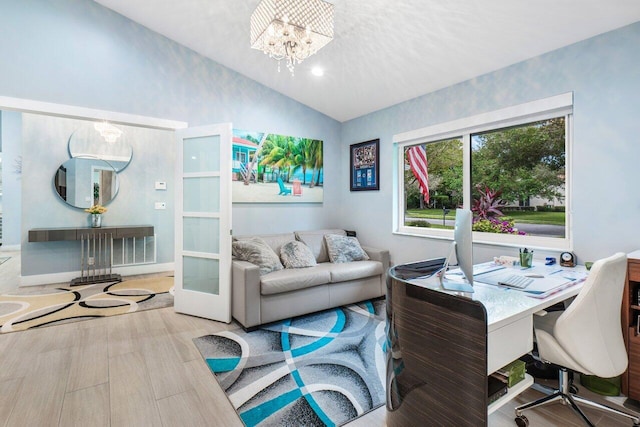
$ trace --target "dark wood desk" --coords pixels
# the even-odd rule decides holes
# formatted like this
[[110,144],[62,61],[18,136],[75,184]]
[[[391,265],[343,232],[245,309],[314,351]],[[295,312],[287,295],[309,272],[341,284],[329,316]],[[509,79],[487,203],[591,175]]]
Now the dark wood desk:
[[533,378],[529,375],[508,390],[506,395],[489,404],[487,376],[533,349],[533,315],[548,307],[577,295],[583,284],[579,283],[542,299],[532,298],[524,293],[475,282],[472,294],[442,290],[436,277],[404,280],[395,276],[395,268],[390,268],[387,285],[388,350],[387,355],[387,423],[389,427],[433,425],[485,426],[490,414],[533,384]]
[[638,323],[640,319],[640,251],[636,251],[628,254],[628,261],[627,280],[624,291],[622,309],[622,320],[623,334],[627,346],[628,358],[629,362],[627,371],[622,376],[622,393],[628,397],[635,400],[640,401],[640,337]]
[[487,424],[488,415],[487,376],[487,323],[486,310],[480,302],[417,286],[395,277],[391,268],[387,291],[388,341],[392,347],[387,351],[387,426],[394,427],[420,425],[482,426]]

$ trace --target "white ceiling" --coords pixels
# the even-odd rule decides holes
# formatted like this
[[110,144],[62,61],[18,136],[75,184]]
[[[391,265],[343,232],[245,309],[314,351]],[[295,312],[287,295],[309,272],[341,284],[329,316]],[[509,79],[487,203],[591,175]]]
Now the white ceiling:
[[[94,0],[99,3],[207,57],[341,122],[381,109],[623,26],[640,21],[640,0],[335,0],[335,39],[316,54],[296,67],[295,76],[290,75],[283,63],[279,74],[276,61],[249,46],[249,19],[259,0]],[[312,76],[310,71],[313,66],[320,66],[326,71],[323,77]]]

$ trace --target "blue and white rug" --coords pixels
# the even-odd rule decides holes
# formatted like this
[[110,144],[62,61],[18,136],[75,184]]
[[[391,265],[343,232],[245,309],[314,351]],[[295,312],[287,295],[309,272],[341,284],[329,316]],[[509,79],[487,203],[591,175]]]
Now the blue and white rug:
[[241,329],[195,338],[194,342],[244,423],[249,426],[335,426],[344,424],[384,404],[385,352],[385,300],[378,300],[338,308],[267,325],[248,334]]

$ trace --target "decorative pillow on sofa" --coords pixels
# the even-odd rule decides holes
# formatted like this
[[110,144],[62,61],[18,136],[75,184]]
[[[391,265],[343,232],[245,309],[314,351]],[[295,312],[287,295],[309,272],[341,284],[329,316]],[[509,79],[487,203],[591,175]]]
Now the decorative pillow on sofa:
[[260,270],[260,275],[263,275],[273,271],[281,270],[283,267],[278,256],[264,240],[258,237],[248,238],[249,239],[236,240],[232,242],[232,255],[239,259],[250,262],[259,266]]
[[280,252],[280,256],[285,268],[302,268],[316,266],[317,264],[315,257],[310,248],[300,241],[290,241],[282,246]]
[[326,243],[330,261],[333,263],[343,263],[355,261],[369,260],[369,257],[360,245],[356,237],[346,236],[340,235],[328,234],[324,236]]
[[296,240],[301,241],[309,247],[314,255],[317,262],[320,263],[330,261],[327,250],[324,236],[328,234],[337,235],[346,235],[346,231],[339,229],[318,229],[320,230],[299,231],[295,231]]

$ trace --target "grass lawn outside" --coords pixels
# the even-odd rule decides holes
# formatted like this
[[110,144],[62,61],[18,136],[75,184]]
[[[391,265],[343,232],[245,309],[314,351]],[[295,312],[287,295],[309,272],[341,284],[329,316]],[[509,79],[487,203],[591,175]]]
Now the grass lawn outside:
[[[543,212],[521,211],[510,211],[512,212],[507,212],[505,216],[513,218],[516,223],[546,224],[565,226],[565,212]],[[428,219],[443,220],[443,213],[442,209],[412,209],[406,211],[406,217],[421,219]],[[446,216],[446,220],[455,220],[455,209],[452,209]]]

